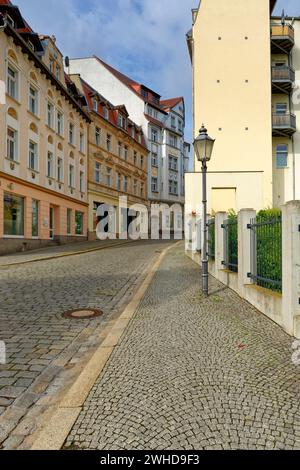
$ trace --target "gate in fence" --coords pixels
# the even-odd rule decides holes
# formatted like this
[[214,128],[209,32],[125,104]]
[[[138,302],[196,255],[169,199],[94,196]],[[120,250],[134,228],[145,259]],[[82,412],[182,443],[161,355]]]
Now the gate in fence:
[[238,272],[238,223],[236,217],[232,217],[232,218],[225,220],[222,226],[224,233],[224,254],[225,258],[222,264],[229,270],[233,272]]
[[281,216],[270,219],[258,218],[252,219],[250,224],[246,227],[251,231],[251,271],[248,275],[257,285],[277,292],[282,292],[282,221]]

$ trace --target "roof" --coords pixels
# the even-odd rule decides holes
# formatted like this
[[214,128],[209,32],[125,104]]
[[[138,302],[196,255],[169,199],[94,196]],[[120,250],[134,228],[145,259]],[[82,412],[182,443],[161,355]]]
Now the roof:
[[144,114],[147,120],[153,124],[159,127],[164,128],[165,128],[165,124],[158,120],[145,113],[146,114]]
[[270,0],[270,12],[272,13],[277,2],[277,0]]
[[165,109],[171,109],[173,108],[183,101],[184,101],[184,98],[182,97],[176,97],[178,98],[173,98],[161,101],[161,106]]

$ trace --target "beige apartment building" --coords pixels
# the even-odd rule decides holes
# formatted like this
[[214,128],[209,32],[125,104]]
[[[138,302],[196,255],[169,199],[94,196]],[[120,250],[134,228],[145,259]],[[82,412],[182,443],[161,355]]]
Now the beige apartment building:
[[[193,25],[187,36],[188,45],[193,67],[193,101],[194,135],[197,136],[203,122],[207,128],[209,135],[216,139],[213,155],[208,167],[208,210],[210,214],[231,209],[238,210],[249,207],[257,210],[269,207],[279,207],[287,201],[300,198],[300,92],[299,88],[300,68],[299,46],[300,42],[300,18],[271,16],[277,0],[201,0],[199,7],[192,11]],[[186,206],[189,213],[201,213],[201,164],[195,160],[195,171],[186,175]]]
[[0,192],[0,254],[18,250],[23,250],[57,242],[65,242],[86,239],[88,206],[87,189],[87,160],[89,115],[82,109],[83,102],[75,87],[65,76],[62,55],[57,47],[55,38],[36,35],[24,20],[18,8],[6,0],[0,0],[0,13],[3,26],[0,31],[0,81],[5,84],[6,92],[0,105]]
[[125,106],[121,104],[116,106],[112,104],[86,82],[78,75],[69,75],[78,90],[85,98],[88,112],[91,119],[88,138],[89,148],[88,159],[89,163],[88,180],[89,224],[89,239],[96,239],[96,228],[99,221],[97,214],[98,207],[104,204],[114,208],[114,212],[109,214],[111,227],[115,233],[119,236],[119,214],[122,218],[122,227],[127,230],[128,226],[132,219],[128,215],[128,211],[123,209],[120,213],[120,196],[127,196],[128,209],[134,205],[142,204],[148,208],[149,204],[147,197],[148,173],[148,151],[146,141],[141,127],[135,124],[130,118]]

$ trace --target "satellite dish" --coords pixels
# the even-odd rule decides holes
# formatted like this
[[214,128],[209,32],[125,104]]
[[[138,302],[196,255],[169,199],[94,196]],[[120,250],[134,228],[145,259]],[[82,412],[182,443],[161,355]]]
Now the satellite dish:
[[68,56],[66,56],[65,59],[65,66],[68,68],[70,65],[70,60]]

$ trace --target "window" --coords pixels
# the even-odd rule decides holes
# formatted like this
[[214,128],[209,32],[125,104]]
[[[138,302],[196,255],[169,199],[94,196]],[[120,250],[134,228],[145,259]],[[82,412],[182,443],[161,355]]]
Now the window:
[[74,188],[74,167],[71,163],[69,166],[69,186],[70,188]]
[[178,182],[176,181],[170,180],[169,183],[169,193],[174,195],[178,195]]
[[9,127],[7,129],[7,158],[12,161],[17,161],[17,131]]
[[285,115],[287,112],[287,104],[285,103],[277,103],[276,106],[276,114],[281,115]]
[[85,140],[84,133],[80,133],[80,152],[83,153],[84,153],[85,149]]
[[107,186],[111,186],[112,184],[112,169],[108,167],[106,169],[106,180]]
[[67,235],[70,235],[71,234],[72,218],[72,211],[71,209],[67,209]]
[[155,129],[151,128],[151,140],[154,142],[158,142],[158,131]]
[[56,71],[56,77],[59,82],[61,78],[61,70],[59,66],[57,64]]
[[133,191],[135,195],[137,194],[138,184],[137,180],[135,179],[134,178],[133,187]]
[[109,134],[107,134],[107,138],[106,143],[108,152],[109,151],[111,151],[111,135]]
[[157,192],[158,190],[158,181],[156,177],[152,177],[151,184],[152,193],[153,192]]
[[8,65],[7,72],[7,94],[11,97],[17,100],[18,98],[18,72],[10,65]]
[[277,168],[286,168],[288,165],[288,145],[282,144],[278,145],[277,144],[276,155],[276,162]]
[[29,110],[32,114],[37,115],[38,113],[38,91],[31,85],[30,84],[29,91]]
[[95,162],[95,182],[99,184],[101,181],[101,164],[99,162]]
[[98,112],[98,101],[95,99],[93,99],[93,110],[96,112]]
[[33,199],[32,200],[32,237],[38,237],[39,233],[39,203],[37,200]]
[[151,163],[153,167],[158,167],[158,146],[156,145],[152,145],[151,159]]
[[141,197],[144,197],[144,183],[141,183],[140,190]]
[[134,165],[137,166],[137,153],[135,150],[134,155]]
[[57,133],[62,136],[63,134],[63,115],[62,113],[58,111],[57,114]]
[[126,162],[128,159],[128,148],[126,145],[124,148],[124,158]]
[[53,153],[49,151],[48,150],[47,157],[47,177],[52,178],[53,176]]
[[59,182],[62,182],[63,180],[63,162],[62,158],[58,158],[57,163],[57,178]]
[[83,193],[85,192],[85,185],[84,176],[84,172],[80,171],[80,192]]
[[95,130],[95,142],[97,146],[100,146],[101,140],[101,132],[100,128],[96,127]]
[[51,56],[49,62],[49,64],[50,72],[53,73],[54,69],[54,60]]
[[109,114],[108,110],[106,106],[104,106],[103,109],[103,114],[104,118],[108,120],[109,118]]
[[173,156],[169,155],[169,170],[178,171],[178,158]]
[[147,100],[148,98],[148,94],[147,89],[146,91],[143,87],[141,90],[141,95],[142,93],[143,98]]
[[37,144],[30,140],[29,143],[29,169],[34,170],[36,171],[38,168],[38,163],[37,148]]
[[15,28],[15,23],[11,16],[8,14],[6,14],[6,19],[8,24],[13,28]]
[[83,235],[83,227],[84,215],[82,212],[76,211],[75,214],[75,220],[76,232],[75,230],[76,235]]
[[47,105],[47,124],[49,128],[53,129],[54,127],[54,105],[53,107],[52,103],[48,102]]
[[177,148],[177,137],[171,134],[169,136],[169,145],[173,147]]
[[24,198],[7,193],[4,193],[4,236],[24,236]]
[[118,126],[124,129],[126,129],[126,118],[120,113],[118,113]]
[[128,177],[126,176],[124,176],[124,192],[128,192]]
[[179,131],[181,131],[182,133],[183,129],[183,124],[181,120],[179,118],[178,121],[178,127]]
[[121,191],[122,179],[121,173],[120,175],[118,172],[117,179],[117,187],[118,191]]
[[176,121],[174,116],[171,116],[171,127],[174,129],[176,129]]
[[120,142],[118,142],[118,155],[121,159],[122,155],[122,143]]
[[140,165],[142,169],[144,166],[144,158],[141,154]]
[[153,95],[152,99],[153,103],[158,104],[159,104],[160,99],[159,98],[158,96]]
[[74,136],[75,132],[74,134],[75,127],[73,123],[69,123],[69,143],[73,145],[74,145]]
[[135,130],[134,126],[132,126],[131,131],[131,136],[134,140],[135,136]]

